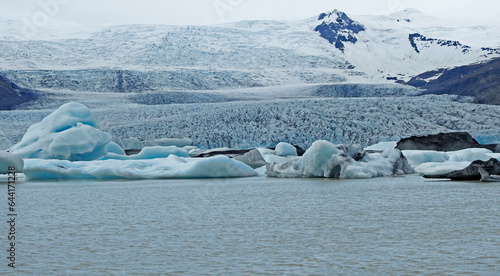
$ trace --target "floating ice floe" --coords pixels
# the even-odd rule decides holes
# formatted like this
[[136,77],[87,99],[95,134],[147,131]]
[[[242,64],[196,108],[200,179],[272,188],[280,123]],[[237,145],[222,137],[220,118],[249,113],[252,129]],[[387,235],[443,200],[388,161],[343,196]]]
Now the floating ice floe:
[[21,141],[10,149],[11,152],[23,158],[57,159],[75,161],[84,161],[97,159],[107,154],[106,145],[111,142],[111,135],[95,128],[97,124],[89,109],[84,105],[77,103],[69,103],[64,105],[46,117],[41,122],[30,126]]
[[382,153],[369,154],[362,150],[361,147],[354,145],[335,145],[327,141],[316,141],[312,145],[305,153],[302,157],[288,158],[285,162],[272,163],[268,164],[266,174],[272,177],[294,177],[317,178],[365,178],[380,177],[413,173],[413,170],[399,150],[395,149],[386,150]]
[[[28,180],[53,179],[153,179],[176,178],[215,178],[256,176],[257,172],[243,163],[224,156],[202,159],[189,158],[188,150],[174,146],[166,147],[157,146],[144,148],[138,155],[127,156],[121,146],[117,143],[112,141],[111,135],[96,129],[96,122],[89,109],[78,103],[67,103],[46,117],[39,123],[32,125],[28,130],[20,142],[11,148],[12,154],[3,152],[0,156],[0,165],[7,167],[13,164],[22,171],[22,158],[25,158],[24,172]],[[165,143],[179,142],[183,145],[188,144],[188,139],[177,139],[173,138],[159,141]]]
[[225,156],[219,156],[200,159],[179,157],[175,155],[170,155],[166,158],[162,158],[142,160],[111,160],[85,161],[73,162],[62,160],[26,159],[24,172],[28,180],[53,180],[76,179],[161,179],[204,178],[218,178],[249,177],[256,176],[258,173],[248,166],[238,161],[229,158]]
[[402,151],[416,172],[423,175],[440,175],[463,169],[470,165],[472,162],[477,160],[486,161],[492,158],[500,159],[500,153],[494,153],[488,149],[478,148],[471,148],[462,150],[448,152],[432,151],[406,150]]

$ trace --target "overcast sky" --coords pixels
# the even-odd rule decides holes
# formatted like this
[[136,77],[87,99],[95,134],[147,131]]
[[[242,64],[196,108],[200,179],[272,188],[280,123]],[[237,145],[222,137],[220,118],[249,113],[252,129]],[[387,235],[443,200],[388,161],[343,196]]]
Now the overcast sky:
[[86,24],[127,24],[131,23],[184,25],[199,24],[215,24],[248,19],[293,19],[313,17],[322,12],[338,9],[352,15],[365,14],[386,14],[399,10],[409,8],[415,8],[427,14],[449,19],[469,21],[479,24],[500,24],[500,1],[496,0],[350,0],[202,0],[0,0],[0,18],[9,19],[47,20],[54,21],[67,21]]

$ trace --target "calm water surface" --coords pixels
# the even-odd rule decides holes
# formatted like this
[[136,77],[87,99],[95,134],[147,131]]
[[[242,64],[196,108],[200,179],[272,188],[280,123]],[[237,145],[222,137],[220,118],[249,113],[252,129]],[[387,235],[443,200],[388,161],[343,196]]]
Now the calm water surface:
[[[226,180],[178,180],[79,182],[30,182],[17,185],[17,267],[15,271],[7,267],[7,253],[4,249],[0,273],[16,275],[167,275],[171,274],[272,275],[404,275],[425,274],[448,275],[500,275],[500,183],[429,181],[417,176],[364,180],[336,180],[247,178]],[[7,225],[3,225],[2,248],[7,249]],[[7,187],[1,184],[4,200],[7,207]]]

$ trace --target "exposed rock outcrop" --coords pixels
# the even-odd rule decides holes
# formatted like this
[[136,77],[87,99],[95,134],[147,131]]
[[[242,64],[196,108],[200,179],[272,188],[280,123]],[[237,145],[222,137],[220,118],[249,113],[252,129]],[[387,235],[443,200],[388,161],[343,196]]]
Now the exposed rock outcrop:
[[414,136],[401,139],[397,144],[396,148],[400,150],[422,150],[445,151],[455,151],[470,148],[486,148],[496,153],[500,148],[496,144],[490,145],[480,145],[468,132],[456,132],[454,133],[440,133],[435,135],[419,136]]
[[334,12],[326,13],[322,13],[318,18],[319,21],[323,21],[315,28],[315,31],[320,33],[321,37],[327,39],[330,43],[335,45],[335,47],[344,52],[345,48],[344,42],[349,42],[354,44],[358,41],[355,35],[365,30],[364,26],[348,17],[345,13],[337,10],[332,11]]
[[199,151],[191,153],[190,152],[190,157],[195,158],[204,158],[216,156],[220,155],[224,155],[229,157],[232,158],[243,155],[247,153],[253,149],[242,150],[230,149],[212,149],[214,150]]
[[234,159],[244,163],[254,169],[267,165],[267,163],[258,149],[254,149],[242,155],[234,157]]
[[[433,94],[452,94],[469,97],[474,97],[474,102],[482,104],[500,104],[500,58],[495,58],[490,61],[461,66],[450,69],[443,68],[426,72],[412,78],[407,84],[418,88],[422,88],[428,90],[424,93]],[[486,53],[499,53],[499,49],[485,48],[480,49]],[[457,49],[461,47],[465,51],[470,50],[461,45],[456,45]]]
[[16,106],[26,102],[34,100],[38,98],[37,94],[34,91],[22,88],[18,86],[9,80],[0,75],[0,110],[11,110]]

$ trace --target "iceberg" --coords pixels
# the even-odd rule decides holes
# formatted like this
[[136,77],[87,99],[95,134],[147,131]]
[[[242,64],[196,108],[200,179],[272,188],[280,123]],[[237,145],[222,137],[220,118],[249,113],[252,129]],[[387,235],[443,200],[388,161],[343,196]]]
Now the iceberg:
[[442,163],[448,161],[450,157],[446,152],[433,151],[419,150],[404,150],[402,152],[407,159],[410,165],[414,167],[426,163]]
[[433,151],[411,150],[404,150],[402,151],[408,160],[409,164],[413,166],[416,172],[422,175],[441,175],[449,173],[453,171],[464,169],[473,162],[477,160],[486,161],[492,158],[500,159],[500,153],[494,153],[490,150],[482,148],[470,148],[462,150],[445,152],[443,151]]
[[41,180],[96,179],[104,180],[115,179],[182,179],[205,178],[224,178],[247,177],[257,176],[257,172],[248,166],[239,161],[233,160],[225,156],[219,156],[201,159],[189,158],[184,158],[174,155],[170,155],[166,158],[139,160],[118,160],[114,159],[91,161],[78,161],[74,162],[63,160],[26,159],[24,173],[28,180]]
[[121,139],[123,149],[127,150],[132,149],[141,150],[144,146],[142,142],[139,139],[135,138],[123,138],[125,139]]
[[127,156],[123,154],[109,153],[105,156],[100,159],[103,160],[107,160],[111,159],[122,160],[134,160],[149,159],[166,158],[170,156],[170,155],[174,155],[180,157],[185,157],[185,158],[189,157],[189,153],[187,150],[173,146],[165,147],[158,146],[154,147],[146,147],[141,150],[138,154],[134,155]]
[[9,151],[23,158],[56,159],[75,161],[86,161],[98,159],[106,154],[106,145],[111,142],[111,135],[100,130],[96,129],[96,121],[87,107],[81,104],[72,102],[62,105],[61,107],[46,117],[39,123],[30,126],[20,142],[12,147]]
[[115,142],[111,142],[106,145],[106,151],[108,154],[125,155],[126,155],[125,151],[123,149],[120,145]]
[[5,150],[11,147],[12,145],[10,140],[6,137],[4,133],[0,130],[0,150]]
[[390,149],[380,153],[369,154],[362,150],[360,146],[354,145],[336,145],[327,141],[316,141],[312,145],[304,154],[302,157],[296,157],[290,158],[283,162],[274,162],[267,165],[266,175],[273,177],[316,178],[338,178],[347,179],[380,177],[396,175],[410,174],[414,172],[406,159],[398,149]]
[[281,143],[278,143],[275,149],[276,153],[276,155],[281,156],[297,156],[297,150],[293,145],[283,142],[279,142]]
[[14,154],[8,152],[2,151],[0,151],[0,174],[7,174],[10,172],[9,167],[15,167],[15,172],[18,173],[22,172],[24,167],[24,161],[18,156]]
[[[24,167],[24,160],[14,154],[4,151],[0,151],[0,183],[9,183],[14,176],[16,181],[24,181],[25,177],[23,173]],[[12,172],[16,174],[8,174]]]
[[276,151],[274,150],[269,149],[265,148],[257,148],[256,150],[258,151],[264,160],[267,164],[272,163],[281,163],[286,162],[290,160],[289,158],[276,155]]

